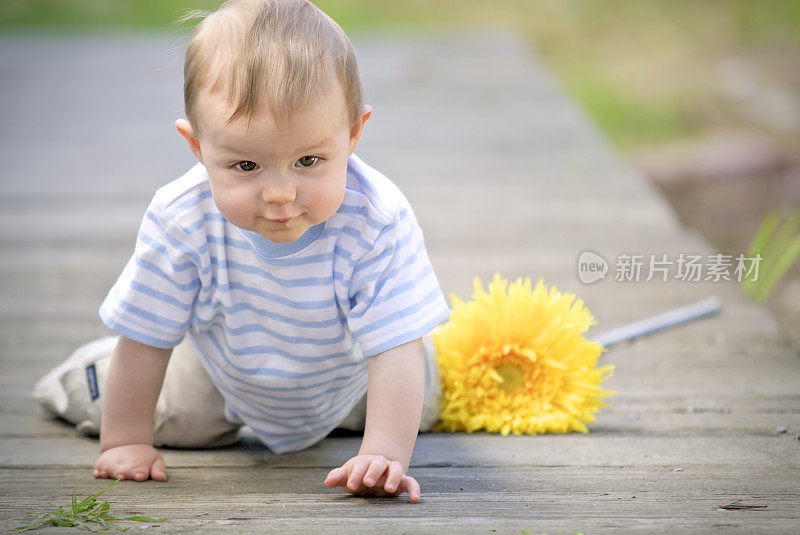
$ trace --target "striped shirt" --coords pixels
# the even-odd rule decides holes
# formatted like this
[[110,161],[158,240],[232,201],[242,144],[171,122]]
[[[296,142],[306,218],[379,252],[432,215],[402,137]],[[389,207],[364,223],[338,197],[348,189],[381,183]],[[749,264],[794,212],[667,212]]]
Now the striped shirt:
[[449,311],[428,257],[421,232],[407,199],[389,179],[353,155],[348,162],[347,184],[343,204],[328,221],[312,227],[294,242],[274,244],[257,234],[232,225],[220,213],[213,201],[206,168],[198,163],[183,176],[157,190],[144,217],[133,254],[101,306],[100,317],[108,327],[135,341],[162,348],[173,348],[189,333],[213,382],[224,397],[226,419],[248,425],[275,454],[303,449],[321,440],[337,426],[367,391],[366,358],[420,337],[449,317]]

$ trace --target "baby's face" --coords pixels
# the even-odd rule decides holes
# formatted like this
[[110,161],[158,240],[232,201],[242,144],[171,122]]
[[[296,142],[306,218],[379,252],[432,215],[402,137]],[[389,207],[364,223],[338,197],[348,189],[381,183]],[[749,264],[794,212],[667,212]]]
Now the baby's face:
[[309,228],[330,218],[340,207],[345,191],[348,156],[354,151],[360,137],[361,129],[351,130],[341,89],[336,85],[291,119],[282,129],[277,127],[268,109],[259,110],[248,125],[245,117],[225,125],[231,111],[221,97],[207,93],[200,95],[202,131],[199,141],[199,158],[208,171],[214,201],[224,217],[238,227],[258,233],[273,243],[291,242],[303,235]]

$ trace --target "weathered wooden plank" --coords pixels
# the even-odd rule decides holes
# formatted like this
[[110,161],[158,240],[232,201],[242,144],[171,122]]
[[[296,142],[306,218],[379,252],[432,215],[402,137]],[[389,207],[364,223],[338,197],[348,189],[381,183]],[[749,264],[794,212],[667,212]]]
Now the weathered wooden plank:
[[[800,409],[786,408],[786,405],[773,405],[765,409],[741,408],[734,410],[727,408],[716,409],[676,406],[669,412],[662,412],[663,408],[650,406],[643,411],[643,407],[623,409],[608,408],[598,415],[597,421],[588,426],[591,434],[610,434],[658,437],[663,436],[689,437],[701,434],[706,436],[725,437],[750,435],[762,437],[774,437],[780,434],[777,429],[787,428],[787,437],[794,438],[794,430],[800,429]],[[21,405],[19,411],[0,420],[0,439],[16,438],[20,439],[56,437],[79,437],[72,424],[55,419],[51,420],[47,415],[38,416],[39,409],[33,411]],[[630,403],[624,402],[625,406],[630,407]],[[95,446],[87,445],[88,450]]]
[[[686,417],[696,414],[716,414],[721,420],[738,415],[751,415],[753,426],[759,428],[763,425],[761,418],[768,414],[792,416],[798,413],[800,405],[800,395],[793,393],[782,395],[767,390],[759,391],[754,390],[743,393],[705,395],[694,393],[682,394],[641,390],[634,392],[623,392],[611,397],[611,406],[602,409],[598,414],[598,418],[613,414],[638,415],[643,419],[651,416],[656,417],[660,414],[674,414]],[[14,390],[18,395],[3,395],[2,400],[2,410],[0,414],[4,417],[10,417],[14,414],[27,417],[44,414],[31,399],[27,383],[14,383],[5,385],[6,390]]]
[[[659,466],[684,467],[688,465],[731,464],[767,467],[783,466],[787,468],[800,466],[800,448],[793,436],[769,434],[719,434],[627,433],[613,429],[608,432],[579,434],[528,436],[503,436],[483,433],[465,434],[435,433],[418,436],[412,463],[413,468],[428,465],[467,466]],[[338,466],[357,453],[361,437],[338,437],[327,439],[307,450],[275,456],[253,439],[246,439],[237,446],[216,450],[162,450],[167,466],[249,466],[267,462],[272,465],[333,467]],[[59,450],[54,453],[52,439],[39,437],[5,437],[0,442],[1,467],[46,466],[93,466],[99,453],[98,440],[73,435],[59,437]]]
[[[278,529],[296,532],[309,529],[338,532],[345,523],[349,532],[375,532],[375,521],[388,531],[433,533],[458,528],[458,532],[510,532],[515,529],[597,532],[665,531],[683,529],[698,533],[720,528],[753,527],[753,514],[759,528],[778,533],[797,529],[800,512],[797,483],[787,484],[777,472],[734,467],[721,470],[711,465],[699,473],[667,472],[658,468],[570,468],[546,467],[525,471],[506,467],[470,468],[447,467],[418,469],[416,475],[423,490],[421,502],[411,505],[405,496],[393,499],[355,497],[323,486],[324,470],[264,466],[255,468],[228,468],[223,471],[198,468],[174,469],[167,484],[120,482],[109,493],[108,499],[119,514],[142,514],[170,518],[158,531],[177,533],[190,531],[209,532],[222,529],[236,533]],[[66,502],[77,478],[83,474],[78,470],[63,468],[56,470],[0,470],[0,490],[8,518],[19,522],[32,505],[42,503],[59,494]],[[726,511],[719,507],[736,502],[767,507],[752,511]],[[83,481],[83,494],[103,488],[104,481]],[[763,479],[775,477],[777,482],[765,489]]]

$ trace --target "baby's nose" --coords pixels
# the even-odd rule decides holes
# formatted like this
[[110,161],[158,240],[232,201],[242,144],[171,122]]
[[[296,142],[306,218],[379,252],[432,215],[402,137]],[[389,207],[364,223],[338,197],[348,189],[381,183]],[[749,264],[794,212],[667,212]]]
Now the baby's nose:
[[293,202],[296,197],[296,189],[290,179],[281,177],[273,180],[267,180],[262,189],[262,199],[265,203],[272,204],[283,204]]

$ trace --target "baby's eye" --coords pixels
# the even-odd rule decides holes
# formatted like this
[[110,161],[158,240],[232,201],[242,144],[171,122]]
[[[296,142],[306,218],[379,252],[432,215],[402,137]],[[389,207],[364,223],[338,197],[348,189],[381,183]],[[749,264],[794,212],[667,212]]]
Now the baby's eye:
[[242,171],[248,172],[254,170],[257,166],[258,165],[251,161],[242,161],[235,164],[236,168]]
[[312,156],[305,156],[300,158],[297,162],[301,167],[310,167],[316,164],[316,163],[319,159],[319,158]]

